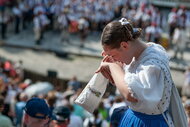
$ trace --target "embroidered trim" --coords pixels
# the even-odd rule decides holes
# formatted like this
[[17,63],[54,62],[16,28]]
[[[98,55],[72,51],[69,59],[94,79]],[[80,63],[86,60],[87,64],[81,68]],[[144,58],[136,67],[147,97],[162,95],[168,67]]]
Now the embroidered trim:
[[92,88],[89,87],[91,86],[88,87],[89,89],[95,96],[100,97],[101,94],[102,93]]

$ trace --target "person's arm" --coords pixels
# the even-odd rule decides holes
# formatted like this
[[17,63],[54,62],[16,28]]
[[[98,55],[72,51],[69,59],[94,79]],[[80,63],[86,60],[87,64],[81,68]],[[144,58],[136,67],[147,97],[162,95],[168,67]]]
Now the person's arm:
[[114,63],[110,64],[109,66],[111,74],[111,75],[116,86],[120,92],[128,101],[133,102],[137,102],[138,100],[130,95],[133,93],[130,92],[127,85],[124,80],[124,75],[125,75],[124,71],[118,64]]
[[95,72],[100,72],[108,79],[113,83],[114,83],[117,88],[118,88],[120,92],[128,101],[133,102],[138,102],[138,100],[136,98],[132,97],[132,93],[129,90],[127,85],[124,80],[124,74],[125,76],[123,68],[121,67],[122,66],[116,63],[102,62],[100,68]]

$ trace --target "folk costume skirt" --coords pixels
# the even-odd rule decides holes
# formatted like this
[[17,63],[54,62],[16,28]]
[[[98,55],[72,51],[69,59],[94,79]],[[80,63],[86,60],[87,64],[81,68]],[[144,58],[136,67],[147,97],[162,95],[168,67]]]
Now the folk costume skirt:
[[120,122],[119,127],[168,127],[168,125],[164,118],[162,114],[154,115],[149,115],[134,111],[130,109],[128,109],[125,113],[123,117]]

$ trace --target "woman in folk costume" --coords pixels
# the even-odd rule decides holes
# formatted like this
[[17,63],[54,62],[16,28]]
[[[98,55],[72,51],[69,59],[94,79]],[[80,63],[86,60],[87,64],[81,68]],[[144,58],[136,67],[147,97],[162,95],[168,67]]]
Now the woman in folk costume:
[[[131,23],[127,21],[127,19],[123,18],[118,21],[113,21],[105,26],[101,37],[101,41],[103,49],[103,55],[104,57],[102,61],[99,70],[96,72],[100,72],[108,79],[118,88],[120,92],[129,103],[129,109],[125,113],[120,122],[120,127],[180,127],[176,125],[173,119],[173,115],[169,112],[170,108],[171,99],[173,95],[172,89],[174,85],[171,76],[169,68],[169,58],[164,48],[157,44],[153,43],[145,43],[138,39],[141,34],[141,29],[135,28],[132,27]],[[182,108],[181,102],[179,96],[177,101]],[[184,123],[183,127],[186,127],[186,123]],[[183,108],[181,112],[184,112]]]

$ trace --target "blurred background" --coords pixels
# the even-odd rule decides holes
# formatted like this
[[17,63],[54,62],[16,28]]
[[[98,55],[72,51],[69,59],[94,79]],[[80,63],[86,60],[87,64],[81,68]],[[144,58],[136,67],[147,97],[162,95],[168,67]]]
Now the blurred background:
[[[81,119],[81,126],[88,126],[86,120],[94,116],[86,111],[81,107],[73,103],[73,102],[90,79],[98,67],[102,58],[101,53],[102,49],[100,41],[101,33],[105,25],[111,21],[124,17],[133,22],[133,26],[137,28],[143,28],[141,39],[146,42],[154,42],[163,46],[167,51],[171,58],[170,62],[170,66],[173,79],[177,87],[185,105],[190,96],[190,1],[188,0],[99,0],[0,0],[0,92],[4,99],[4,107],[1,114],[9,117],[14,126],[20,127],[23,108],[29,98],[36,96],[41,98],[45,98],[52,109],[57,106],[62,105],[69,106],[72,110],[73,114]],[[114,86],[110,84],[98,109],[99,118],[105,126],[109,125],[110,120],[111,108],[116,104],[124,101],[120,96]]]

